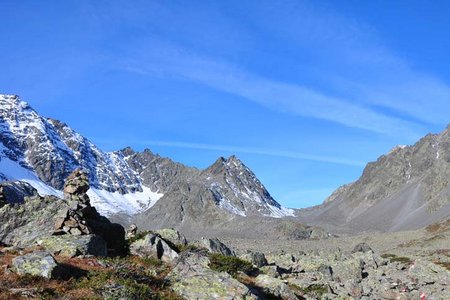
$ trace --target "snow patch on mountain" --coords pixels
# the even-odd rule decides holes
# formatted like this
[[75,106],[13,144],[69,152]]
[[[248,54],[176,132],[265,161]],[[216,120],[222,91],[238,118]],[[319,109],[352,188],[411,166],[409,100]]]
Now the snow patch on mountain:
[[138,192],[123,194],[118,193],[120,192],[110,192],[103,190],[94,188],[90,188],[87,194],[89,195],[92,204],[101,213],[108,216],[117,213],[124,213],[129,215],[133,215],[150,208],[165,194],[152,192],[148,187],[143,186],[143,192]]

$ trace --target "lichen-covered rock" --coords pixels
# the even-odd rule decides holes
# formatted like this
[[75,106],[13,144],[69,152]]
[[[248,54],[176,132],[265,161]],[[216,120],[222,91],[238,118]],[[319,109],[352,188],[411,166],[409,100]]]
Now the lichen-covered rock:
[[55,260],[51,254],[45,251],[39,251],[35,252],[21,256],[15,257],[12,261],[13,269],[17,274],[22,275],[27,275],[38,276],[46,278],[53,278],[56,274],[56,270],[58,266],[57,262]]
[[70,235],[60,235],[58,236],[49,236],[38,240],[37,243],[51,253],[67,257],[73,257],[81,255],[107,256],[107,247],[106,243],[102,237],[95,235],[82,235],[78,236]]
[[135,255],[143,257],[153,257],[161,260],[165,262],[170,263],[178,257],[178,253],[173,249],[171,247],[167,242],[162,239],[157,235],[150,233],[143,238],[136,241],[130,245],[130,252]]
[[274,265],[270,265],[266,266],[260,267],[260,272],[269,276],[276,278],[280,277],[281,273],[282,273],[278,266]]
[[197,245],[201,247],[206,249],[212,253],[216,253],[221,254],[227,256],[236,256],[234,251],[232,250],[218,239],[216,238],[211,239],[207,238],[201,238],[200,240],[196,242]]
[[352,253],[361,252],[366,252],[373,251],[371,247],[366,243],[362,242],[364,243],[360,243],[356,245],[352,251]]
[[160,235],[163,239],[173,244],[178,246],[179,245],[183,246],[187,245],[188,242],[185,236],[176,230],[171,228],[167,229],[161,229],[156,231],[156,233]]
[[0,208],[0,236],[0,240],[6,244],[24,247],[32,245],[38,238],[45,236],[49,236],[53,233],[54,227],[54,218],[65,206],[64,201],[53,196],[35,196],[31,197],[25,197],[24,203],[19,205],[7,205]]
[[286,270],[291,270],[293,265],[296,261],[296,259],[292,254],[282,252],[284,253],[274,254],[268,255],[266,256],[269,263],[274,264]]
[[259,268],[264,266],[268,265],[267,259],[263,253],[251,251],[247,251],[246,253],[240,255],[239,258],[251,262],[254,266]]
[[288,285],[280,279],[271,277],[267,275],[261,274],[256,277],[254,281],[255,285],[259,287],[263,290],[265,294],[269,294],[281,299],[288,300],[298,300],[298,299],[294,292],[290,289]]
[[246,286],[230,276],[228,273],[214,271],[208,268],[209,260],[206,251],[195,251],[182,253],[176,261],[174,267],[167,277],[172,284],[171,286],[173,290],[184,298],[190,300],[205,299],[257,299]]

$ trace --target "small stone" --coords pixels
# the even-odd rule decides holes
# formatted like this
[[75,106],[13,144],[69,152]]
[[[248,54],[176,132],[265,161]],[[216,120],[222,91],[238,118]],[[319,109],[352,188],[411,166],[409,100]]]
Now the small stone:
[[74,200],[70,201],[69,202],[69,208],[74,211],[76,211],[79,207],[79,202]]
[[352,253],[362,252],[366,252],[373,251],[371,247],[366,243],[362,242],[364,243],[360,243],[356,245],[352,251]]
[[82,233],[80,229],[78,228],[71,228],[70,230],[70,234],[75,235],[73,236],[77,236],[82,235]]
[[71,217],[72,218],[70,218],[64,222],[64,225],[69,227],[73,228],[78,226],[78,222],[75,219]]
[[64,226],[65,218],[61,217],[57,217],[59,218],[56,218],[54,228],[55,230],[59,230],[60,229]]

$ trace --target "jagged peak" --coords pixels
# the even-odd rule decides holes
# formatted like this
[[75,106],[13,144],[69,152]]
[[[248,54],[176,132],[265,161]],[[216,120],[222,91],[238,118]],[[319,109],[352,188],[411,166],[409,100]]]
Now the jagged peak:
[[61,121],[53,118],[46,118],[47,120],[55,126],[66,127],[70,127],[67,124],[67,123]]
[[136,153],[132,147],[128,146],[124,148],[118,151],[118,152],[123,154],[126,157],[130,156]]
[[[2,102],[2,106],[5,108],[17,108],[20,110],[32,109],[30,105],[26,102],[22,100],[21,99],[18,95],[8,94],[0,94],[0,101]],[[3,105],[8,104],[9,104],[9,107]]]

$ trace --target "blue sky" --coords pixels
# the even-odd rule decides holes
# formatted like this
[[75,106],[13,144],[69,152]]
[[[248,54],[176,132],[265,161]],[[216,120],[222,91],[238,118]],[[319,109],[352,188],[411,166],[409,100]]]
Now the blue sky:
[[0,9],[3,13],[3,22],[0,28],[0,92],[18,94],[43,115],[63,120],[105,150],[110,151],[130,146],[138,150],[146,148],[191,166],[205,168],[218,157],[236,154],[252,169],[278,201],[288,207],[303,207],[321,203],[335,188],[358,178],[367,162],[372,161],[398,144],[411,144],[428,132],[440,132],[450,121],[450,61],[447,56],[450,45],[450,3],[446,1],[117,1],[1,1]]

